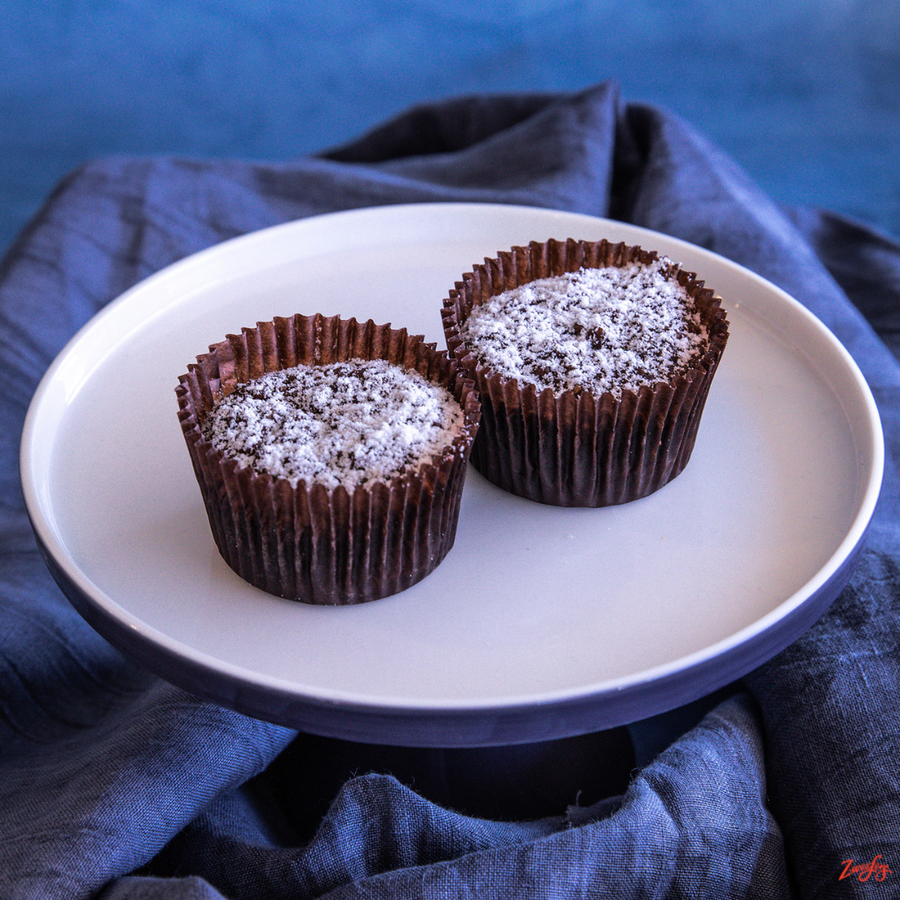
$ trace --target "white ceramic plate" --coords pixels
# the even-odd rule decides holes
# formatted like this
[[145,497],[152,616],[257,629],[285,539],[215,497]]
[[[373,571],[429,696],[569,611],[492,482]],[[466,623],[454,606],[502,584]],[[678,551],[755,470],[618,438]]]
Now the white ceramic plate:
[[[78,333],[48,371],[33,399],[22,440],[21,471],[27,506],[49,566],[80,613],[113,643],[168,680],[250,715],[341,738],[421,746],[485,745],[547,739],[620,725],[678,706],[722,686],[769,658],[810,626],[846,583],[878,496],[883,466],[882,434],[874,401],[855,363],[822,324],[778,288],[723,258],[660,234],[587,216],[511,206],[427,204],[376,208],[305,219],[229,241],[163,270],[121,296]],[[709,397],[692,460],[682,475],[655,495],[625,506],[596,510],[548,508],[503,493],[469,469],[455,548],[431,576],[401,595],[352,608],[317,608],[274,598],[244,583],[218,558],[176,418],[175,384],[188,363],[227,333],[279,315],[320,312],[393,323],[442,344],[440,301],[465,270],[500,249],[552,237],[624,240],[666,253],[699,275],[724,298],[732,334]]]

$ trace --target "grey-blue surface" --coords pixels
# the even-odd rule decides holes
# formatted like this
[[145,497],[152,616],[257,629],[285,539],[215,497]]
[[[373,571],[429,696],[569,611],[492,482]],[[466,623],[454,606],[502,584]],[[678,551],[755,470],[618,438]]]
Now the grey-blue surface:
[[806,0],[736,4],[704,0],[643,0],[629,5],[602,0],[333,0],[329,3],[287,0],[184,0],[71,0],[50,3],[10,0],[0,14],[0,250],[7,247],[60,177],[88,159],[113,153],[287,159],[345,141],[413,104],[471,92],[571,90],[615,78],[629,100],[657,103],[691,121],[731,154],[777,202],[821,205],[900,234],[900,6],[893,0]]

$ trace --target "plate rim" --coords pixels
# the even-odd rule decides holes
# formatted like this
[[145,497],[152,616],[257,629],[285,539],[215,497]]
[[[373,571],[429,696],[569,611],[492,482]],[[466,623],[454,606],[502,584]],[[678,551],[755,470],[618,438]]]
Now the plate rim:
[[[703,668],[729,651],[758,639],[777,625],[798,614],[806,604],[820,616],[846,582],[861,549],[880,494],[884,467],[884,439],[877,405],[859,366],[836,336],[810,310],[778,286],[736,262],[697,245],[640,226],[583,213],[514,204],[433,202],[394,204],[330,212],[284,222],[222,241],[174,262],[134,284],[103,307],[70,337],[43,375],[29,403],[20,441],[20,477],[28,516],[45,559],[67,597],[89,623],[115,645],[129,644],[129,634],[139,622],[142,642],[160,637],[165,654],[177,648],[188,651],[181,664],[246,685],[262,694],[294,696],[287,681],[264,675],[187,646],[149,626],[94,584],[59,544],[38,496],[32,464],[40,414],[46,396],[60,369],[93,330],[157,281],[238,248],[249,249],[255,242],[272,240],[277,232],[312,227],[326,219],[332,224],[347,217],[376,218],[452,212],[462,215],[502,211],[503,216],[515,212],[573,223],[578,219],[598,228],[608,224],[651,241],[662,237],[665,243],[723,263],[764,284],[829,339],[858,388],[868,415],[871,469],[859,510],[841,542],[816,575],[769,612],[732,634],[687,655],[636,673],[587,685],[528,694],[500,702],[494,697],[469,702],[453,700],[405,703],[394,697],[380,701],[343,691],[319,691],[298,701],[320,709],[326,719],[340,708],[348,714],[389,718],[393,730],[408,731],[407,720],[436,717],[453,721],[470,718],[469,731],[482,729],[485,716],[511,720],[554,707],[585,705],[605,694],[624,694],[641,686],[676,679],[685,672]],[[128,652],[144,657],[139,647],[129,645]],[[168,669],[160,676],[176,683]],[[520,733],[511,724],[503,732]],[[193,680],[179,669],[183,681]],[[411,736],[421,733],[421,721]],[[326,726],[314,715],[320,729]]]

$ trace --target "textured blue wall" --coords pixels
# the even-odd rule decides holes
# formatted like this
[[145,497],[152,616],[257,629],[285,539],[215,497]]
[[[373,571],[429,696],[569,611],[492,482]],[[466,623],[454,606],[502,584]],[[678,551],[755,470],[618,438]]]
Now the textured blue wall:
[[574,89],[612,78],[620,82],[625,99],[659,103],[685,116],[732,153],[777,200],[826,206],[900,232],[900,9],[897,0],[802,0],[737,5],[705,0],[638,0],[630,4],[600,0],[134,0],[8,0],[0,18],[0,246],[3,250],[58,179],[85,159],[110,153],[175,153],[187,155],[286,158],[342,142],[416,102],[472,92]]

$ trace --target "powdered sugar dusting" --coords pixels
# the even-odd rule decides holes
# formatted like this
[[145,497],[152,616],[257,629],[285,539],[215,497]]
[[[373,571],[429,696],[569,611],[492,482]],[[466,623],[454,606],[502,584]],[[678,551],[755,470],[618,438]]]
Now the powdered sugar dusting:
[[342,484],[349,490],[388,480],[402,472],[409,472],[442,452],[464,426],[463,409],[445,387],[429,381],[418,372],[396,366],[384,360],[353,360],[321,366],[300,366],[273,372],[241,385],[213,408],[204,427],[204,436],[228,456],[261,472],[288,479],[295,486],[300,479],[320,483],[330,489]]
[[460,328],[460,334],[477,360],[505,376],[536,384],[538,390],[550,389],[557,395],[566,390],[587,390],[597,394],[608,391],[619,397],[624,390],[637,391],[641,386],[667,380],[698,357],[706,347],[708,337],[688,292],[665,272],[672,262],[664,257],[649,263],[634,263],[621,267],[586,268],[559,276],[540,279],[490,298],[474,310]]

